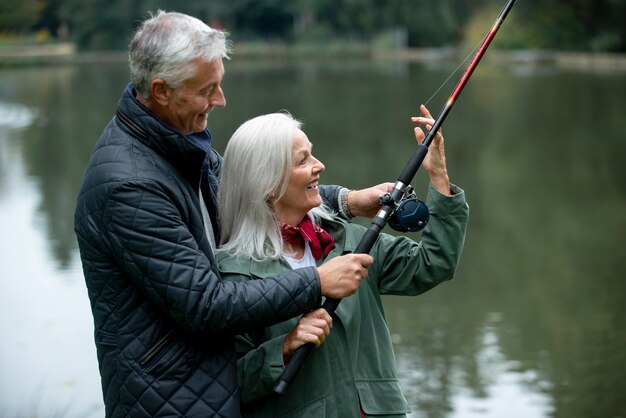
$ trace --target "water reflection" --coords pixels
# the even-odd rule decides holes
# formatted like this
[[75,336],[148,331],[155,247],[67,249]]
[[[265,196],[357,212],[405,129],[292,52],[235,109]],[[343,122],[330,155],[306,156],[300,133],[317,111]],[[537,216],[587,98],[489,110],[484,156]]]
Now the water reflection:
[[103,410],[99,396],[99,378],[96,365],[95,349],[93,345],[89,305],[78,260],[74,255],[59,271],[51,237],[46,235],[49,215],[62,215],[61,222],[66,221],[67,214],[55,214],[43,210],[41,184],[37,177],[27,175],[24,159],[28,128],[38,120],[39,112],[22,105],[0,102],[0,230],[2,234],[0,241],[0,327],[4,336],[0,342],[0,417],[103,417]]
[[[625,120],[626,75],[511,68],[481,65],[444,127],[451,178],[468,192],[472,216],[464,256],[455,280],[417,298],[390,298],[385,301],[403,385],[416,417],[443,418],[494,417],[626,417],[624,368],[626,364],[624,323],[626,286],[623,282],[626,184],[623,168]],[[125,63],[105,65],[0,70],[0,280],[0,325],[7,336],[0,343],[0,416],[103,416],[89,307],[78,260],[72,222],[75,197],[92,146],[110,117],[127,78]],[[222,150],[229,135],[245,118],[285,108],[302,120],[320,159],[326,164],[325,182],[360,187],[389,179],[400,172],[414,148],[409,118],[453,69],[452,65],[430,66],[391,62],[228,62],[224,85],[229,107],[215,112],[210,120],[217,149]],[[436,96],[429,105],[436,113],[445,98]],[[416,189],[423,192],[426,179],[418,173]]]
[[531,370],[519,371],[520,363],[508,360],[500,348],[500,342],[492,325],[486,324],[480,340],[475,364],[471,368],[475,375],[464,374],[459,368],[465,362],[459,358],[450,364],[444,361],[436,362],[432,369],[416,360],[415,353],[400,352],[398,363],[408,398],[416,399],[419,410],[412,415],[416,417],[438,417],[455,416],[467,418],[476,417],[496,417],[519,418],[548,416],[551,409],[551,399],[543,390],[549,388],[549,384],[542,382],[537,373]]
[[38,114],[37,109],[33,109],[17,104],[12,103],[0,102],[0,128],[7,130],[19,130],[31,125]]

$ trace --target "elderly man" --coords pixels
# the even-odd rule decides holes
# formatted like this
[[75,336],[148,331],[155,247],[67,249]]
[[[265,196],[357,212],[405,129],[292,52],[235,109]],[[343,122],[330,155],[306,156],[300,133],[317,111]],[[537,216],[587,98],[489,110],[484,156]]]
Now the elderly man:
[[[75,214],[75,228],[94,319],[96,344],[107,417],[236,417],[240,415],[233,335],[279,322],[318,307],[322,296],[341,298],[355,293],[373,259],[361,253],[338,257],[317,268],[309,267],[292,271],[271,279],[238,283],[221,281],[214,256],[215,243],[220,241],[215,199],[222,158],[211,146],[211,135],[207,128],[207,117],[213,108],[227,105],[221,84],[229,48],[225,33],[211,28],[195,18],[183,14],[159,12],[139,26],[129,48],[131,82],[124,90],[115,114],[97,142],[83,179]],[[378,196],[391,185],[385,184],[356,192],[330,185],[323,190],[327,203],[341,213],[372,215],[377,209]]]

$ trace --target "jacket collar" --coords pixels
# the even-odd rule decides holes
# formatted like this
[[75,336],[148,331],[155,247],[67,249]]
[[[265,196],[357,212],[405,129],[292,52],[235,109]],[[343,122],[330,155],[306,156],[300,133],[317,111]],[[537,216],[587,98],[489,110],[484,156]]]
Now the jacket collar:
[[[220,261],[220,270],[224,273],[233,273],[240,274],[257,278],[262,278],[275,275],[290,269],[289,265],[282,257],[278,260],[271,259],[267,259],[260,261],[255,261],[247,257],[230,257],[223,253],[218,253],[217,259]],[[346,233],[346,222],[336,217],[330,220],[323,220],[320,225],[331,234],[335,240],[335,246],[328,256],[324,257],[318,261],[318,265],[327,259],[345,254],[354,252],[360,240],[360,234],[350,234]]]
[[335,247],[328,256],[337,256],[354,252],[360,241],[360,237],[355,234],[348,234],[346,226],[347,222],[339,217],[334,217],[329,220],[322,220],[321,227],[331,234],[335,240]]
[[210,155],[211,143],[211,135],[208,130],[196,135],[191,139],[183,135],[160,120],[147,108],[136,99],[134,86],[129,82],[118,103],[116,114],[117,124],[129,134],[156,152],[171,163],[195,184],[198,184],[203,161]]

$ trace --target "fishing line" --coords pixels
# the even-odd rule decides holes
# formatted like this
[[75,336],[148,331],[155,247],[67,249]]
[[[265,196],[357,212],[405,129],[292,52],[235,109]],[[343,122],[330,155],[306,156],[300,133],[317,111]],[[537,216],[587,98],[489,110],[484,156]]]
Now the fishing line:
[[473,56],[478,49],[482,43],[480,40],[471,52],[467,54],[465,58],[448,77],[439,87],[428,100],[423,103],[426,106],[440,91],[449,81],[459,70],[466,62],[469,58]]

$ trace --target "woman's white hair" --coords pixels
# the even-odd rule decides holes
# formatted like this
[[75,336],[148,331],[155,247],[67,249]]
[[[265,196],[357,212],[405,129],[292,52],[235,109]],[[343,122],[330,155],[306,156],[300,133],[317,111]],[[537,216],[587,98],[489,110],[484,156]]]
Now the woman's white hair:
[[[225,150],[218,196],[218,210],[221,226],[221,245],[218,251],[237,256],[244,256],[258,261],[267,258],[277,258],[282,254],[283,244],[277,217],[272,204],[281,198],[289,183],[292,166],[292,148],[295,135],[302,124],[286,112],[269,114],[256,117],[242,124],[231,137]],[[309,215],[315,222],[320,218],[327,218],[332,215],[326,208],[320,207],[310,211]]]
[[140,94],[147,99],[151,98],[150,83],[156,78],[160,78],[173,88],[178,88],[188,79],[193,76],[194,67],[189,65],[192,60],[200,59],[210,62],[218,58],[228,58],[231,49],[226,32],[212,28],[196,18],[181,13],[160,11],[143,22],[136,32],[130,44],[129,53],[130,79]]

